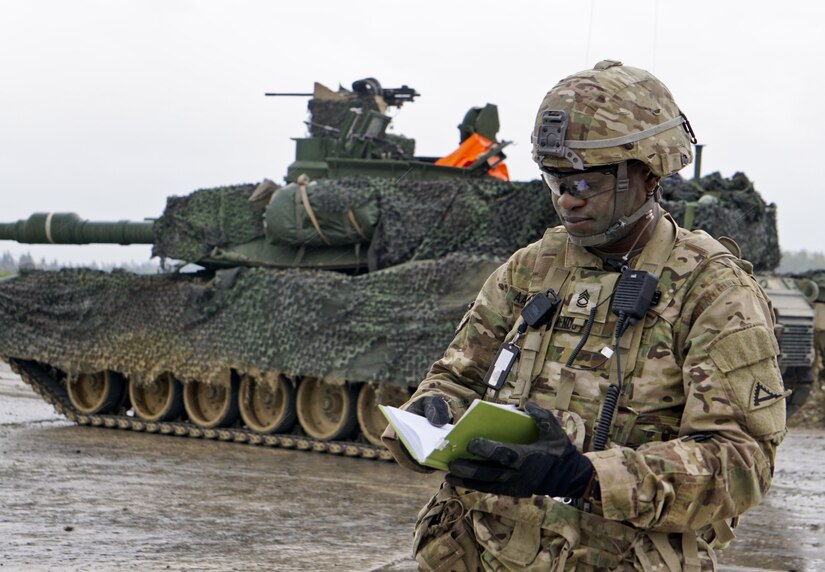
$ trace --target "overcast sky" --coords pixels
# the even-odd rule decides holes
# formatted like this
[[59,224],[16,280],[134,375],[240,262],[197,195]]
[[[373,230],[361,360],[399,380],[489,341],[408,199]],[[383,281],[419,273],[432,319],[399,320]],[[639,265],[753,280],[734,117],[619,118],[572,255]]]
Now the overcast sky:
[[[502,138],[515,142],[508,151],[510,173],[517,181],[536,178],[528,144],[535,112],[545,92],[561,78],[609,57],[653,72],[669,86],[705,148],[702,172],[720,171],[725,177],[744,170],[765,198],[778,206],[781,247],[825,251],[825,199],[821,173],[825,115],[822,111],[825,3],[804,1],[702,0],[679,2],[659,0],[499,1],[235,1],[200,0],[114,1],[0,0],[0,172],[1,220],[17,220],[37,211],[75,211],[84,218],[106,220],[160,216],[168,195],[182,195],[199,188],[272,179],[280,183],[295,152],[291,138],[305,135],[306,98],[264,98],[266,91],[311,91],[314,80],[334,88],[371,75],[388,88],[408,84],[422,95],[397,113],[393,131],[416,138],[419,155],[444,155],[455,149],[459,135],[456,126],[468,108],[490,102],[499,105]],[[146,260],[149,247],[32,247],[2,241],[0,250],[74,262]]]

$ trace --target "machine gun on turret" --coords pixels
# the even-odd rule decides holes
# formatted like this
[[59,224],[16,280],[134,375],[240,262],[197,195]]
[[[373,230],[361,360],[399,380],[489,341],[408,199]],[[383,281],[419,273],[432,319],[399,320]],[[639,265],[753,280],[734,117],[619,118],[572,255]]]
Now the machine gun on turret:
[[509,178],[503,162],[505,157],[502,151],[510,142],[496,140],[499,127],[497,107],[491,104],[470,109],[459,126],[460,148],[446,157],[423,157],[415,155],[415,139],[386,132],[392,119],[386,112],[388,107],[400,107],[407,102],[412,102],[421,94],[406,84],[398,88],[384,88],[376,78],[368,77],[353,82],[350,90],[340,86],[336,92],[316,81],[312,93],[294,92],[269,92],[266,96],[309,96],[308,108],[311,118],[306,122],[310,136],[296,139],[296,160],[288,167],[286,182],[294,182],[303,173],[312,179],[333,178],[351,175],[396,176],[418,179],[436,179],[455,176]]
[[[401,107],[405,102],[411,102],[420,95],[414,88],[411,88],[405,84],[398,88],[383,88],[377,79],[371,77],[357,80],[352,83],[352,89],[351,93],[361,97],[367,96],[380,97],[387,106]],[[267,92],[264,96],[275,97],[324,97],[324,90],[330,93],[336,93],[316,82],[315,87],[315,91],[311,93],[295,92]],[[343,87],[339,87],[338,95],[346,92]],[[323,89],[319,92],[319,87]]]
[[383,98],[387,105],[400,107],[404,102],[412,102],[414,98],[421,95],[413,89],[404,84],[399,88],[382,88],[379,82],[374,78],[367,78],[353,82],[352,87],[354,92],[360,95],[376,95]]

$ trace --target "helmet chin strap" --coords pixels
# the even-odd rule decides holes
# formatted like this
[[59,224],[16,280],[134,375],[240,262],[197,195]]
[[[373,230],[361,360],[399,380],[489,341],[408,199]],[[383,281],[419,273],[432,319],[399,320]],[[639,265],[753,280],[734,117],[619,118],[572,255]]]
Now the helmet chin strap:
[[661,198],[658,184],[656,189],[638,209],[629,215],[616,217],[616,213],[624,212],[629,184],[627,173],[627,161],[618,164],[616,188],[614,196],[614,220],[604,232],[592,235],[578,236],[568,233],[569,238],[574,244],[584,247],[597,247],[606,245],[623,238],[631,232],[635,223],[653,209],[655,204]]

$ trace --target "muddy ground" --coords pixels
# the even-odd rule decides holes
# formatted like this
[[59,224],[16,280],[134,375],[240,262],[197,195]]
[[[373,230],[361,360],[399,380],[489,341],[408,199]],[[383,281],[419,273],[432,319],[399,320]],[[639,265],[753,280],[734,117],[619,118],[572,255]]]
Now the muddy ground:
[[[437,475],[422,476],[404,471],[394,464],[311,453],[75,426],[63,421],[2,364],[0,368],[0,569],[5,570],[297,570],[408,571],[417,569],[408,554],[416,511],[440,481]],[[722,570],[825,571],[825,431],[793,430],[781,450],[774,487],[764,504],[747,514],[737,532],[739,539],[720,556]]]

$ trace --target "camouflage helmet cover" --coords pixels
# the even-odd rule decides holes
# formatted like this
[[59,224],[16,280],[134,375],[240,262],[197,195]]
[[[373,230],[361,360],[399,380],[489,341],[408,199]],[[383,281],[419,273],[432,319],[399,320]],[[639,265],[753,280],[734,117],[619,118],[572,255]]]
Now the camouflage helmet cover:
[[533,134],[533,160],[546,167],[561,169],[583,169],[594,166],[620,163],[627,160],[635,159],[646,163],[657,176],[665,176],[677,172],[692,161],[691,143],[696,141],[686,117],[680,111],[667,87],[649,72],[611,60],[603,60],[592,69],[574,74],[562,80],[546,94],[539,109]]

